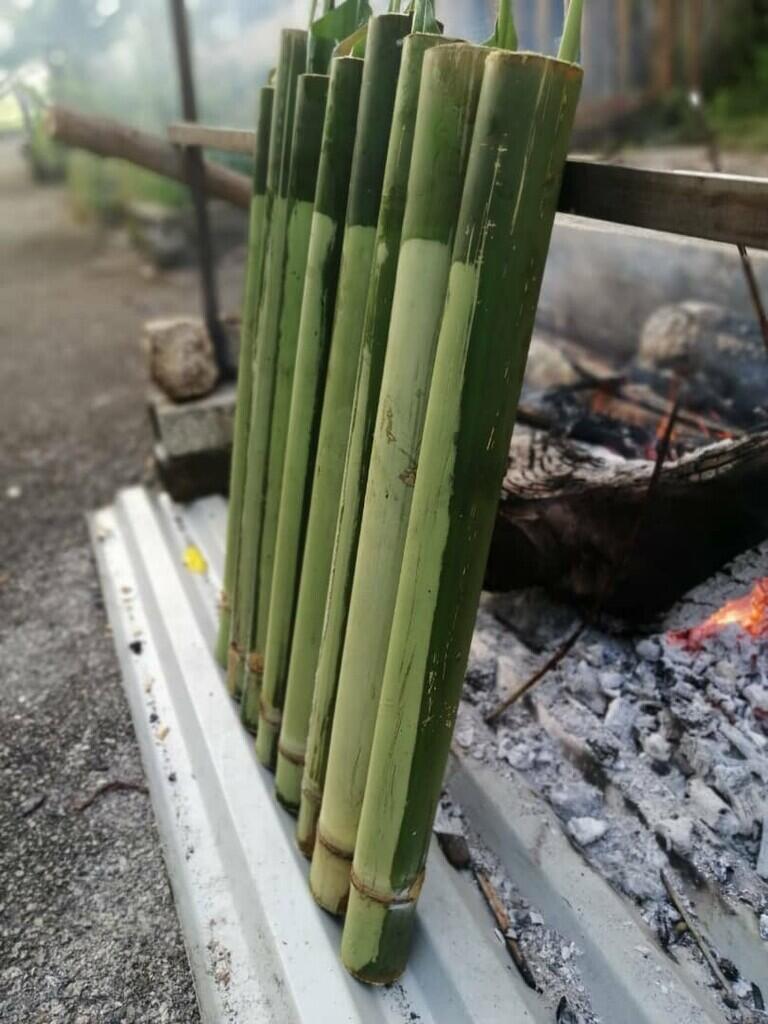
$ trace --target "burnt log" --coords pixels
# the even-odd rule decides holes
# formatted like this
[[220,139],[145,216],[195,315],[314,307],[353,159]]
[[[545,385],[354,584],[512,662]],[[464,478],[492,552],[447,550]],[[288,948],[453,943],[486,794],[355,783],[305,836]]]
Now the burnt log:
[[622,458],[603,449],[518,425],[512,443],[486,575],[486,588],[497,592],[540,584],[564,597],[626,618],[647,619],[662,611],[736,555],[768,537],[768,430],[708,445],[665,465],[649,501],[649,484],[655,464],[650,460]]

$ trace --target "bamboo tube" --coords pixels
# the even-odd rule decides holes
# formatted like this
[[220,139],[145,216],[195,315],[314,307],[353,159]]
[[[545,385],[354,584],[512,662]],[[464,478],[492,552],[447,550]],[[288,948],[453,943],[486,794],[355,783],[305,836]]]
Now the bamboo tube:
[[[333,333],[321,352],[314,340],[304,351],[305,360],[293,397],[289,448],[286,458],[286,477],[280,504],[278,545],[264,651],[264,671],[256,752],[263,764],[274,768],[288,673],[295,610],[309,507],[325,503],[332,506],[324,532],[327,546],[335,521],[335,509],[347,440],[356,368],[375,241],[376,229],[403,38],[409,33],[411,20],[409,16],[386,14],[370,20],[343,245],[343,251]],[[278,785],[278,796],[294,808],[298,808],[298,794],[293,799]],[[316,603],[323,601],[319,588],[311,597]],[[312,488],[316,450],[319,463]],[[289,745],[285,746],[289,758],[293,756]]]
[[244,675],[244,654],[249,648],[259,550],[274,378],[275,355],[286,239],[290,161],[298,77],[304,72],[306,60],[306,32],[286,29],[281,35],[281,48],[274,96],[267,181],[267,191],[271,209],[263,282],[257,319],[256,358],[252,388],[252,404],[248,443],[240,545],[233,599],[230,645],[228,663],[228,688],[233,695],[240,696]]
[[436,47],[425,55],[411,168],[385,364],[383,373],[339,683],[338,703],[334,720],[334,679],[317,676],[302,797],[317,804],[322,789],[332,719],[333,770],[326,779],[310,878],[314,898],[332,913],[342,912],[347,898],[350,867],[362,798],[416,469],[436,343],[444,304],[452,249],[483,67],[488,49],[462,44]]
[[249,249],[243,308],[232,455],[231,460],[225,565],[220,608],[220,617],[216,656],[222,667],[226,668],[231,626],[231,598],[236,579],[239,547],[248,435],[251,409],[255,329],[262,281],[269,217],[269,203],[267,195],[267,175],[274,88],[263,87],[259,95],[254,156],[253,189],[250,208]]
[[276,300],[279,310],[274,357],[274,375],[261,529],[256,567],[256,590],[253,603],[244,686],[250,697],[241,710],[243,722],[251,730],[256,728],[257,700],[261,676],[261,633],[268,610],[274,560],[276,526],[286,444],[301,311],[329,81],[326,75],[304,74],[298,80],[294,135],[292,149],[285,253],[280,278],[281,292]]
[[[442,36],[421,33],[409,35],[404,44],[374,250],[378,254],[371,271],[340,498],[335,505],[338,520],[332,524],[314,496],[308,529],[280,745],[294,756],[285,765],[278,755],[277,781],[286,800],[301,798],[301,783],[315,678],[332,681],[331,687],[324,681],[322,701],[335,692],[368,466],[390,320],[412,151],[418,98],[424,54],[435,45],[444,41]],[[312,855],[319,804],[311,795],[322,788],[322,775],[312,762],[307,770],[308,795],[301,802],[296,838],[307,857]],[[335,527],[335,537],[332,551],[327,541]],[[313,749],[328,749],[321,743]]]
[[496,51],[487,61],[436,359],[378,715],[352,871],[352,887],[342,943],[342,962],[359,979],[381,985],[399,976],[404,966],[465,669],[493,526],[581,80],[580,67],[543,56]]

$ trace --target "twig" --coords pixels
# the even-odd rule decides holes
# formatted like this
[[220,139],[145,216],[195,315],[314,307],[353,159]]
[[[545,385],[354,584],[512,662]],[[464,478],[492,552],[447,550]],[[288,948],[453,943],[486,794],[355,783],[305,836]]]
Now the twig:
[[717,981],[736,1006],[732,989],[722,971],[716,958],[709,948],[675,889],[667,872],[662,868],[660,875],[665,888],[671,901],[685,924],[688,931],[698,946]]
[[582,635],[589,621],[593,622],[598,618],[613,584],[621,575],[632,555],[660,480],[663,467],[669,453],[673,432],[678,419],[681,402],[680,391],[678,387],[663,435],[658,444],[656,459],[644,500],[632,532],[628,540],[623,556],[618,562],[611,577],[606,579],[589,620],[585,619],[541,668],[520,688],[496,706],[485,718],[486,724],[492,724],[512,705],[518,701],[564,660]]
[[485,718],[486,724],[493,724],[510,706],[518,701],[524,696],[542,679],[562,662],[577,642],[586,628],[586,622],[582,622],[542,667],[538,670],[524,683],[522,687],[498,704]]
[[539,991],[537,983],[529,964],[516,939],[509,935],[510,927],[510,919],[499,895],[484,872],[474,867],[474,873],[480,889],[503,937],[507,949],[517,968],[526,984],[534,991]]
[[101,785],[87,798],[81,802],[73,805],[73,810],[79,814],[95,802],[99,797],[109,792],[118,791],[132,791],[147,794],[148,790],[145,784],[136,781],[116,779],[106,782]]
[[738,249],[748,287],[755,309],[767,353],[768,351],[768,318],[750,256],[746,246],[739,244]]

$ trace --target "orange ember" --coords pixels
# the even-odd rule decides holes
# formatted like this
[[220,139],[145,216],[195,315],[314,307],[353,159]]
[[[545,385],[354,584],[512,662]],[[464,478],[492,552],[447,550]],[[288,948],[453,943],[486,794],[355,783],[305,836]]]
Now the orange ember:
[[702,623],[689,629],[670,631],[668,635],[671,640],[693,650],[697,649],[708,638],[726,626],[737,625],[745,632],[755,638],[768,635],[768,576],[756,582],[751,592],[740,598],[729,601]]

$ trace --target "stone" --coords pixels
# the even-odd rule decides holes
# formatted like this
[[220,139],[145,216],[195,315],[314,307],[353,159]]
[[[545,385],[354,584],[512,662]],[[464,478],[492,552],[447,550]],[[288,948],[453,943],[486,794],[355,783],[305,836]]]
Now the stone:
[[657,833],[665,842],[668,849],[681,856],[688,856],[692,850],[693,840],[693,821],[687,817],[662,819],[657,825]]
[[768,687],[757,684],[750,684],[744,690],[744,695],[752,708],[764,714],[768,714]]
[[768,941],[768,913],[764,913],[760,915],[759,922],[759,930],[760,936],[763,941]]
[[213,390],[219,378],[212,342],[205,326],[199,318],[179,316],[152,320],[144,325],[144,341],[148,351],[151,377],[167,395],[176,401],[182,401],[207,395]]
[[497,673],[497,658],[493,643],[480,632],[476,631],[472,639],[466,675],[466,683],[474,689],[489,690],[495,686]]
[[562,782],[552,787],[549,794],[550,802],[560,816],[569,819],[573,817],[591,817],[596,815],[601,809],[603,801],[602,795],[597,788],[585,782]]
[[581,846],[587,846],[592,844],[602,838],[606,833],[608,829],[608,825],[605,821],[589,817],[583,817],[579,818],[572,818],[568,823],[568,831],[576,842]]
[[642,741],[642,745],[646,754],[654,760],[660,762],[668,762],[672,754],[672,749],[669,741],[663,733],[659,732],[654,732],[644,737]]
[[623,697],[619,696],[611,701],[604,719],[605,727],[617,737],[625,741],[629,740],[638,714],[638,709],[635,703]]
[[624,678],[621,673],[614,671],[604,671],[599,674],[599,684],[602,691],[605,696],[610,699],[614,698],[618,696],[623,686]]
[[639,657],[649,661],[657,661],[661,655],[661,648],[659,642],[653,639],[648,638],[638,641],[635,646],[635,649]]
[[712,828],[719,833],[726,836],[732,836],[740,832],[740,823],[726,803],[708,786],[701,779],[692,778],[688,785],[688,793],[689,799],[701,819]]

